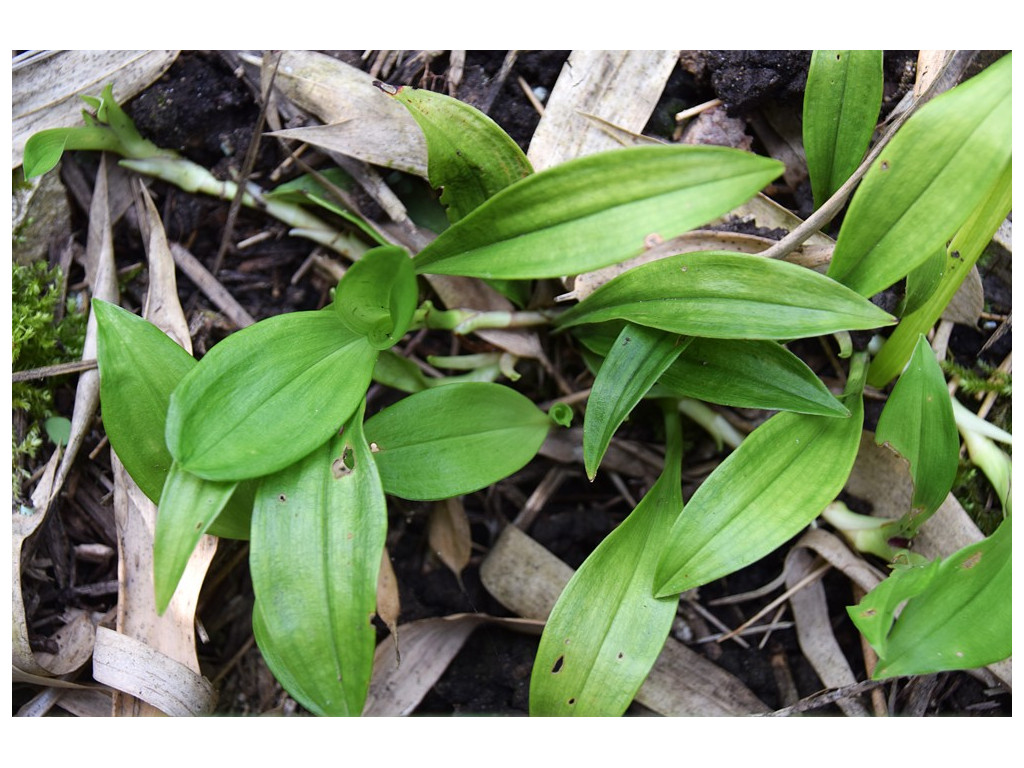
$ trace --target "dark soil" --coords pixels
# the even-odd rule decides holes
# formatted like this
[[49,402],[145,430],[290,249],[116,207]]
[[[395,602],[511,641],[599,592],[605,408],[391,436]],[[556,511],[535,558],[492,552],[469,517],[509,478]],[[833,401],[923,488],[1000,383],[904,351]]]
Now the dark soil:
[[[117,559],[85,564],[74,555],[76,545],[99,542],[117,551],[110,502],[111,470],[99,423],[37,547],[37,564],[22,577],[40,647],[45,647],[64,610],[73,607],[106,614],[116,606]],[[260,113],[253,86],[235,75],[231,54],[185,52],[162,79],[126,106],[143,135],[160,145],[178,150],[226,178],[241,167]],[[402,621],[476,611],[502,616],[509,613],[480,585],[479,561],[553,462],[541,458],[494,489],[465,497],[476,553],[459,581],[427,548],[428,505],[396,501],[392,507],[388,545],[401,590]],[[252,595],[243,542],[222,541],[203,592],[198,615],[209,638],[199,649],[204,674],[220,688],[219,711],[226,714],[302,713],[273,680],[251,638]],[[647,129],[653,135],[671,138],[676,111],[719,97],[741,118],[766,105],[798,110],[810,52],[691,52],[676,70]],[[528,682],[538,638],[497,627],[478,628],[415,713],[425,715],[480,714],[525,715],[528,707]],[[217,277],[255,319],[325,305],[332,282],[311,269],[293,281],[311,251],[309,243],[287,237],[283,226],[244,209],[236,220],[232,243],[269,230],[275,235],[242,252],[229,248]],[[569,51],[518,51],[504,77],[498,76],[510,55],[503,51],[470,52],[454,95],[485,110],[526,150],[539,118],[516,79],[521,76],[540,97],[551,90]],[[621,493],[606,476],[588,484],[580,473],[556,491],[528,533],[574,568],[631,510]],[[745,683],[771,709],[793,703],[779,686],[789,676],[800,698],[823,688],[801,653],[792,628],[776,631],[765,648],[710,642],[693,645]],[[228,220],[228,203],[187,194],[157,181],[152,188],[170,240],[181,242],[212,267]],[[968,673],[949,673],[930,677],[927,701],[915,714],[1010,715],[1011,696],[988,690]],[[127,217],[117,225],[115,246],[122,272],[123,305],[137,311],[146,292],[145,257],[137,229]],[[194,331],[197,356],[233,330],[188,279],[179,273],[179,294]],[[965,365],[998,364],[1011,348],[1010,332],[979,353],[996,329],[958,329],[953,338],[954,355]],[[447,91],[448,55],[430,58],[409,55],[381,79]],[[781,552],[700,590],[701,601],[755,589],[777,577],[782,567]],[[842,608],[852,600],[848,581],[837,575],[826,579],[837,634],[851,659],[861,658],[858,636]],[[1010,313],[1009,261],[994,253],[984,273],[990,312]],[[895,52],[888,70],[886,104],[893,104],[913,82],[913,52]],[[706,463],[704,475],[721,455],[696,427],[687,431],[688,464]],[[254,168],[254,178],[264,180],[287,158],[282,145],[264,138]],[[887,683],[885,691],[893,713],[908,713],[921,679]],[[544,373],[522,364],[524,376],[519,388],[541,401],[556,395]],[[770,599],[709,609],[727,626],[736,626]],[[81,153],[65,161],[65,177],[81,177],[90,190],[96,158]],[[640,417],[627,422],[622,437],[654,441]],[[561,352],[569,377],[586,371],[572,348]],[[367,70],[374,61],[355,51],[331,53]],[[14,712],[37,691],[31,685],[14,686]],[[816,370],[828,367],[819,350],[811,344],[801,351]],[[654,478],[629,479],[630,492],[638,499]],[[808,198],[806,190],[778,189],[782,202]],[[72,380],[59,402],[69,416],[74,393]],[[84,243],[85,209],[79,199],[77,236]],[[84,279],[77,266],[70,283]],[[629,714],[649,714],[636,704]],[[687,496],[700,478],[692,477]],[[832,706],[816,713],[838,713]],[[700,636],[700,621],[690,624]]]

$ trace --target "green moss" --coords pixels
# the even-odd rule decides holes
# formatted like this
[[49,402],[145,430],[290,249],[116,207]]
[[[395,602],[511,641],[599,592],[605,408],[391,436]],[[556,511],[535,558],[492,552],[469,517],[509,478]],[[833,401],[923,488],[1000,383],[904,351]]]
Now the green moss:
[[[12,370],[18,372],[71,361],[81,357],[87,319],[70,301],[60,322],[54,322],[62,277],[59,269],[50,270],[45,262],[36,262],[28,266],[13,264],[12,293]],[[20,484],[27,474],[25,467],[36,455],[43,442],[40,422],[53,415],[53,391],[65,378],[12,383],[12,404],[14,428],[12,432],[12,469],[14,494],[19,496]]]

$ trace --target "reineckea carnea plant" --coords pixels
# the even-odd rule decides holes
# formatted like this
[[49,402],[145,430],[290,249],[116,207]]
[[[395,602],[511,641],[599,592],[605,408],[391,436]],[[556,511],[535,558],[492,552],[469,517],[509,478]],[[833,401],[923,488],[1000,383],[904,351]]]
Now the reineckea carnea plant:
[[[492,381],[443,380],[427,383],[390,350],[421,327],[460,332],[515,323],[518,318],[433,308],[425,282],[438,275],[483,279],[520,306],[535,281],[597,270],[638,255],[651,232],[667,240],[726,214],[783,173],[781,162],[734,149],[653,144],[586,156],[537,173],[513,141],[482,113],[438,93],[380,85],[381,94],[406,106],[426,135],[430,184],[440,190],[449,225],[418,253],[380,241],[368,225],[339,240],[320,219],[281,195],[268,210],[354,259],[325,309],[270,318],[227,337],[197,362],[151,324],[113,305],[95,301],[104,422],[111,444],[139,487],[160,506],[154,554],[158,606],[167,606],[193,547],[204,533],[250,539],[255,638],[272,671],[292,696],[318,715],[360,715],[374,662],[377,577],[386,534],[388,496],[433,501],[483,489],[529,464],[551,430],[568,425],[571,409],[559,403],[547,414],[511,384]],[[738,570],[781,546],[821,514],[843,489],[863,433],[864,384],[884,387],[903,370],[879,423],[879,435],[909,460],[915,483],[914,508],[891,528],[909,539],[950,490],[958,440],[943,377],[922,336],[954,291],[957,275],[941,268],[952,256],[972,263],[1010,207],[1010,55],[972,79],[923,105],[891,138],[876,146],[847,210],[827,274],[763,256],[721,251],[675,254],[625,271],[566,309],[550,306],[519,319],[578,342],[596,377],[584,413],[583,457],[593,479],[615,433],[643,398],[657,399],[663,416],[666,452],[663,474],[625,521],[593,552],[566,587],[543,632],[531,681],[530,706],[533,714],[617,715],[627,708],[665,642],[681,593]],[[895,571],[849,614],[881,657],[876,677],[984,665],[1009,655],[1010,517],[990,539],[941,562],[922,563],[893,550]],[[805,147],[817,204],[855,183],[877,121],[881,84],[880,52],[821,51],[812,60],[804,112]],[[68,148],[102,148],[126,154],[131,168],[219,194],[192,164],[141,141],[106,90],[89,127],[35,137],[26,149],[26,170],[43,173]],[[683,505],[680,402],[688,399],[779,411],[750,434]],[[787,340],[834,335],[848,363],[845,388],[838,397],[784,345]],[[871,303],[872,295],[906,278],[909,299],[898,319]],[[896,327],[878,355],[850,347],[848,332]],[[365,394],[375,380],[405,395],[379,413],[367,414]],[[991,631],[979,638],[975,623],[982,612]],[[937,264],[937,280],[919,271]]]

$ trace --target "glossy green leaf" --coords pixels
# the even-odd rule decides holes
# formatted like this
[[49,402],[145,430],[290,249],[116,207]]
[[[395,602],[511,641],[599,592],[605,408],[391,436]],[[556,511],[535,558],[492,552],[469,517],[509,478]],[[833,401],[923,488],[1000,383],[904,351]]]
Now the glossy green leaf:
[[895,322],[894,318],[843,285],[804,267],[752,255],[724,252],[703,252],[681,254],[638,266],[609,281],[557,319],[558,328],[619,319],[679,334],[711,338],[790,339],[813,336],[843,330],[867,330]]
[[362,714],[373,664],[376,636],[372,620],[376,610],[377,579],[386,535],[387,515],[386,503],[372,453],[361,432],[362,407],[345,426],[343,433],[295,464],[262,480],[254,508],[249,560],[255,598],[253,625],[258,646],[273,674],[297,701],[314,713],[334,716]]
[[471,106],[441,93],[401,86],[393,96],[406,107],[424,132],[428,154],[428,175],[431,186],[442,191],[440,199],[446,209],[449,222],[455,223],[506,187],[533,172],[531,164],[515,141],[488,116]]
[[327,441],[353,412],[366,393],[378,352],[364,338],[345,328],[332,308],[316,312],[298,312],[269,318],[236,333],[214,346],[172,393],[168,415],[166,439],[172,455],[187,471],[210,480],[246,479],[269,474],[290,465]]
[[398,342],[411,325],[418,301],[418,286],[410,257],[403,248],[395,246],[381,246],[368,251],[345,272],[336,289],[334,305],[340,319],[353,333],[364,336],[374,349],[386,349]]
[[[847,416],[849,412],[831,393],[809,367],[799,358],[783,346],[773,341],[734,339],[710,339],[693,337],[688,345],[658,380],[658,389],[664,394],[681,398],[690,398],[733,407],[781,410],[823,415]],[[617,324],[611,323],[576,326],[572,332],[590,349],[605,357],[615,337],[613,329]]]
[[500,192],[445,231],[415,257],[417,272],[511,279],[533,279],[581,273],[621,261],[643,252],[645,239],[657,234],[666,240],[720,216],[750,198],[784,170],[778,161],[727,148],[704,146],[655,145],[626,148],[578,158],[527,177]]
[[238,540],[246,540],[250,539],[251,520],[258,478],[238,482],[234,492],[222,511],[215,517],[206,532],[211,535]]
[[534,715],[619,716],[626,710],[659,655],[677,612],[678,595],[655,599],[651,590],[661,546],[683,505],[680,472],[682,449],[678,415],[671,406],[666,412],[667,450],[664,472],[629,516],[605,538],[575,573],[559,597],[544,627],[530,682],[530,713]]
[[899,323],[874,359],[869,370],[868,384],[877,388],[884,388],[905,366],[916,344],[919,334],[928,332],[938,319],[1012,208],[1012,169],[1007,167],[987,198],[981,203],[945,249],[945,267],[939,284],[917,309],[904,313]]
[[[915,589],[884,643],[873,677],[877,679],[906,675],[924,675],[942,671],[976,668],[1008,658],[1012,651],[1012,568],[1012,547],[1011,518],[1007,517],[991,537],[964,548],[941,562],[924,590]],[[850,615],[859,628],[863,616],[871,614],[876,588],[855,607],[847,608]],[[893,601],[890,596],[883,607],[888,607]]]
[[615,432],[636,405],[685,348],[690,340],[677,335],[627,323],[611,347],[597,374],[588,399],[584,418],[583,445],[584,464],[588,477],[592,480]]
[[927,340],[921,335],[907,368],[899,378],[880,415],[876,429],[876,442],[887,443],[909,462],[914,487],[911,531],[915,529],[942,504],[953,485],[958,467],[960,443],[952,406],[944,375]]
[[927,103],[905,123],[872,164],[851,201],[838,237],[828,275],[867,297],[875,294],[902,278],[948,242],[990,192],[1011,163],[1011,55],[1007,55],[978,75]]
[[749,434],[735,451],[719,465],[693,495],[667,538],[655,581],[655,595],[664,596],[694,588],[749,565],[785,543],[818,516],[843,488],[854,462],[860,442],[863,420],[862,392],[866,363],[859,353],[853,357],[844,403],[852,413],[848,419],[792,413],[778,413]]
[[160,498],[154,537],[154,585],[157,611],[162,613],[170,601],[191,555],[200,539],[227,504],[238,483],[203,480],[174,463],[168,475]]
[[406,499],[437,500],[471,492],[487,486],[519,470],[533,458],[546,437],[551,422],[548,416],[525,397],[509,387],[493,383],[470,382],[446,385],[411,395],[371,417],[365,424],[365,437],[375,445],[377,466],[386,492]]
[[813,194],[815,207],[819,207],[840,188],[859,166],[867,150],[879,116],[883,92],[882,50],[815,50],[812,54],[803,102],[803,142]]
[[104,429],[118,457],[139,488],[154,502],[159,501],[165,479],[173,461],[164,438],[168,410],[171,394],[180,381],[197,365],[197,361],[155,325],[113,304],[94,298],[92,305],[97,323],[97,358],[100,374],[100,391]]

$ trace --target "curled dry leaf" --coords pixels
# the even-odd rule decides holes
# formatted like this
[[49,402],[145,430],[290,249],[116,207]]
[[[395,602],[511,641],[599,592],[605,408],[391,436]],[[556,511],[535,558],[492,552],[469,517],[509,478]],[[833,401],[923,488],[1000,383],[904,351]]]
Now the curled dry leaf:
[[[666,716],[733,715],[767,712],[765,705],[735,677],[670,637],[635,698],[637,702]],[[481,565],[481,579],[488,591],[506,607],[522,616],[537,619],[546,618],[573,573],[572,569],[515,526],[507,526]]]

